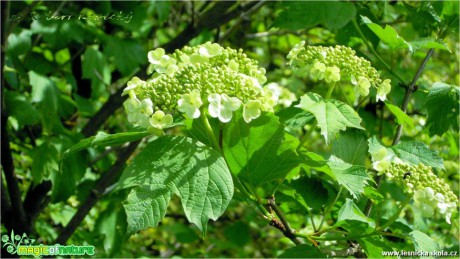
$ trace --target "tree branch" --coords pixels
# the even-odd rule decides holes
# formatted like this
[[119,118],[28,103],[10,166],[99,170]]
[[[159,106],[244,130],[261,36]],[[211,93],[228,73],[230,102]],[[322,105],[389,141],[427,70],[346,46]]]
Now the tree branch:
[[290,225],[284,215],[280,209],[276,204],[275,198],[276,197],[272,196],[268,198],[268,205],[275,213],[278,216],[279,220],[275,218],[274,218],[270,221],[270,225],[280,230],[283,234],[285,236],[288,238],[297,245],[301,244],[303,242],[295,236],[295,230],[290,227]]
[[27,224],[28,220],[25,212],[17,179],[15,175],[14,168],[13,159],[10,147],[10,142],[7,130],[6,131],[7,121],[7,116],[3,111],[1,115],[1,155],[1,164],[3,168],[5,179],[7,184],[9,197],[10,197],[11,207],[13,213],[12,217],[16,219],[12,223],[12,225],[6,228],[14,229],[19,232],[25,232],[30,233],[30,224]]
[[97,202],[103,195],[106,188],[113,184],[116,179],[118,179],[124,169],[125,163],[134,151],[140,142],[141,141],[137,141],[131,143],[125,148],[121,151],[116,162],[100,179],[97,184],[90,192],[86,200],[79,208],[70,221],[65,227],[60,234],[54,243],[61,244],[65,244],[74,232],[84,219],[85,217]]

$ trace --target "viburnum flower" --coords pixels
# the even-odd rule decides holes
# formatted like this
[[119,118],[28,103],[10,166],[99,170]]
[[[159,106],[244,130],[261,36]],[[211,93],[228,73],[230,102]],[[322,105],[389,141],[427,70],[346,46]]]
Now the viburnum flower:
[[377,97],[376,95],[377,100],[385,101],[386,100],[386,96],[391,90],[391,83],[390,85],[391,80],[387,79],[381,83],[379,88],[377,90]]
[[324,78],[326,69],[326,65],[324,63],[317,61],[315,61],[310,69],[310,77],[315,80],[321,80]]
[[226,123],[230,121],[233,115],[233,112],[237,110],[241,106],[241,102],[238,98],[234,97],[229,97],[225,94],[218,95],[220,94],[212,94],[208,96],[208,100],[210,103],[208,109],[209,113],[211,117],[218,118],[221,122]]
[[221,54],[222,52],[222,48],[219,44],[215,43],[207,42],[206,43],[202,45],[199,49],[199,53],[204,56],[210,58]]
[[124,104],[124,106],[128,113],[128,120],[129,122],[144,128],[147,128],[149,124],[148,119],[149,121],[149,116],[153,114],[153,104],[151,100],[149,99],[145,99],[141,101],[140,101],[135,97],[128,99]]
[[451,190],[449,185],[442,178],[438,178],[432,171],[431,168],[422,164],[415,165],[411,165],[399,162],[400,163],[392,163],[385,171],[386,176],[393,180],[402,186],[404,191],[413,194],[415,208],[419,209],[424,217],[431,217],[436,213],[444,215],[446,222],[451,223],[451,217],[454,212],[457,211],[458,202],[458,198]]
[[354,86],[356,98],[369,95],[371,86],[377,89],[377,100],[385,100],[386,96],[391,90],[390,84],[390,80],[382,80],[379,75],[376,69],[371,66],[370,62],[356,55],[355,51],[348,47],[338,45],[333,47],[317,46],[305,46],[305,42],[303,41],[295,45],[287,56],[290,65],[296,69],[298,73],[302,73],[309,76],[315,80],[324,80],[328,83],[343,82]]
[[336,82],[340,81],[340,70],[337,66],[333,66],[331,67],[327,67],[325,71],[325,80],[327,83]]
[[358,81],[356,86],[355,87],[355,93],[359,96],[366,96],[369,94],[369,90],[371,86],[371,85],[370,81],[366,78],[364,77],[360,77]]
[[[171,54],[166,54],[164,49],[159,48],[148,52],[148,58],[150,63],[149,72],[155,72],[150,79],[143,81],[138,78],[133,78],[129,83],[123,94],[129,94],[130,98],[124,103],[128,116],[128,120],[138,126],[145,128],[167,128],[171,118],[167,115],[185,114],[187,118],[196,119],[204,113],[217,118],[225,124],[233,118],[233,112],[243,105],[243,112],[246,123],[257,118],[263,112],[272,112],[278,101],[279,97],[271,89],[262,87],[266,80],[265,69],[259,67],[256,61],[247,57],[242,51],[223,47],[215,43],[207,42],[193,47],[186,47]],[[141,111],[139,100],[151,99],[152,107],[152,112]]]
[[199,109],[203,103],[200,96],[200,92],[196,90],[194,90],[188,94],[186,94],[182,95],[182,98],[178,100],[178,110],[186,114],[188,117],[193,118],[198,118],[200,115],[200,111]]
[[164,112],[160,110],[161,111],[157,111],[150,117],[149,121],[151,126],[158,129],[163,129],[169,127],[173,122],[173,118],[171,114],[165,114]]
[[263,88],[272,92],[276,97],[276,102],[281,105],[285,107],[290,107],[293,102],[297,100],[296,95],[293,93],[288,89],[276,83],[273,82],[268,84]]
[[243,107],[243,117],[246,123],[248,123],[255,119],[259,117],[261,113],[261,105],[260,101],[256,100],[249,100]]

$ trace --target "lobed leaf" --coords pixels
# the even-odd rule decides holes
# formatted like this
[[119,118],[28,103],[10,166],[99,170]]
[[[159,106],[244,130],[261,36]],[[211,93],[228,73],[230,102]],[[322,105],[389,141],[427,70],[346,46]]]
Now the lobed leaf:
[[128,235],[150,227],[156,227],[160,221],[164,218],[168,204],[173,194],[178,195],[181,199],[183,209],[188,220],[193,223],[205,234],[208,220],[211,219],[216,220],[226,209],[233,195],[233,183],[231,175],[222,156],[216,151],[195,140],[181,136],[163,136],[148,144],[134,159],[131,164],[127,167],[119,181],[117,189],[132,188],[124,205],[127,214],[128,226]]
[[429,149],[429,147],[423,143],[415,141],[402,141],[396,145],[391,147],[395,153],[401,160],[417,165],[421,163],[425,165],[440,169],[444,169],[443,159],[440,157],[436,151]]
[[302,97],[300,105],[305,111],[312,113],[315,117],[321,130],[321,133],[324,137],[327,144],[339,131],[344,130],[348,127],[353,127],[359,129],[365,129],[360,125],[361,119],[351,106],[334,99],[323,99],[320,95],[313,93],[307,93]]
[[451,126],[456,131],[458,131],[459,125],[459,99],[460,91],[458,87],[438,82],[433,85],[428,94],[425,104],[427,110],[428,116],[426,123],[426,126],[429,130],[430,136],[437,135],[442,136]]

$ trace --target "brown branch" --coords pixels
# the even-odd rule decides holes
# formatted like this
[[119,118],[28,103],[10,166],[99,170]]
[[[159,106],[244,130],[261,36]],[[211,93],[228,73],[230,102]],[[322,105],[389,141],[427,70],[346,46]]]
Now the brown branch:
[[98,182],[96,186],[91,190],[86,200],[79,208],[70,221],[65,227],[60,234],[54,243],[59,244],[65,244],[74,232],[84,219],[89,212],[97,202],[103,195],[105,190],[117,179],[118,179],[124,169],[125,163],[134,151],[140,142],[141,141],[137,141],[131,143],[125,148],[121,151],[116,162],[101,178]]
[[274,227],[280,230],[283,234],[285,236],[288,238],[297,245],[301,244],[303,242],[295,236],[295,230],[291,228],[291,227],[284,215],[280,209],[276,204],[275,198],[276,197],[272,196],[268,198],[268,207],[275,212],[276,215],[278,216],[279,220],[275,218],[272,219],[269,224]]
[[12,223],[12,226],[7,226],[7,228],[13,229],[19,232],[25,232],[30,233],[30,224],[27,224],[28,222],[26,214],[24,208],[21,196],[21,192],[19,188],[19,184],[15,174],[12,153],[10,147],[10,142],[7,130],[6,131],[7,121],[7,116],[3,111],[1,115],[1,163],[4,173],[11,205],[11,209],[14,214],[9,216],[15,219]]

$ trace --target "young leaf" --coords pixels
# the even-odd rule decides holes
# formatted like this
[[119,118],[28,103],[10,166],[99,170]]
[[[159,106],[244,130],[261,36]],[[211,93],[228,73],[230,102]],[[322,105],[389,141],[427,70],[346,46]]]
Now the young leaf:
[[127,214],[128,224],[128,235],[150,227],[156,227],[160,221],[164,218],[168,204],[173,194],[178,195],[181,199],[183,209],[188,220],[193,223],[205,234],[208,220],[211,219],[216,220],[226,209],[233,195],[233,184],[232,177],[226,165],[223,157],[216,151],[199,142],[183,136],[162,136],[149,144],[137,155],[126,169],[119,181],[118,189],[132,188],[124,205]]
[[446,50],[450,52],[452,52],[451,51],[444,42],[439,42],[433,39],[427,38],[425,39],[421,39],[416,41],[412,41],[408,43],[413,46],[413,51],[415,51],[421,49],[429,49],[434,48],[432,49]]
[[380,40],[386,44],[392,49],[407,48],[412,52],[412,46],[401,37],[400,37],[396,31],[392,26],[388,25],[386,25],[384,29],[379,25],[375,23],[374,23],[368,18],[364,16],[361,16],[362,20],[380,39]]
[[112,134],[108,134],[104,132],[101,131],[97,133],[91,144],[91,146],[98,146],[102,147],[111,146],[115,146],[123,144],[127,142],[132,142],[150,135],[149,131],[131,132],[120,133]]
[[321,133],[324,137],[327,144],[340,130],[344,130],[348,127],[353,127],[359,129],[365,129],[360,125],[361,119],[357,113],[349,105],[334,99],[323,99],[320,95],[313,93],[308,93],[301,97],[301,101],[299,107],[313,114],[317,120],[318,124],[321,129]]
[[365,216],[364,214],[352,200],[347,198],[345,203],[339,211],[337,221],[335,225],[342,227],[353,233],[369,233],[374,231],[375,224],[374,220],[371,219]]
[[385,104],[392,114],[395,115],[397,122],[400,125],[409,126],[407,127],[413,128],[414,126],[414,122],[412,118],[410,117],[405,113],[398,107],[389,103],[385,102]]
[[331,156],[327,163],[331,169],[332,173],[331,176],[342,186],[349,191],[354,198],[357,200],[364,191],[364,187],[368,184],[367,182],[372,180],[367,173],[365,166],[360,166],[348,164],[336,157]]
[[109,134],[102,132],[98,132],[96,136],[94,136],[81,140],[76,144],[71,147],[61,154],[61,161],[67,158],[67,156],[74,153],[85,149],[94,146],[104,147],[109,146],[115,146],[123,144],[127,142],[132,142],[147,136],[151,134],[147,131],[141,131],[139,132],[127,132],[123,133]]
[[414,243],[414,247],[416,251],[421,251],[428,252],[437,251],[441,250],[437,242],[430,237],[424,233],[416,230],[409,233],[409,236],[413,243]]
[[282,179],[294,168],[300,163],[295,151],[298,141],[294,138],[284,132],[284,127],[279,122],[277,117],[269,113],[264,113],[257,119],[247,123],[243,120],[241,113],[236,113],[234,119],[223,127],[223,149],[224,155],[232,173],[250,183],[254,186],[259,186],[264,183]]
[[437,135],[442,136],[451,126],[456,131],[458,131],[459,125],[459,99],[460,91],[458,87],[438,82],[434,84],[430,90],[425,102],[425,106],[427,110],[428,116],[426,124],[426,127],[429,128],[430,136]]
[[397,156],[402,160],[411,163],[415,165],[422,163],[433,168],[444,169],[443,159],[438,155],[436,151],[430,150],[428,146],[423,143],[415,141],[402,141],[395,146],[391,147]]

